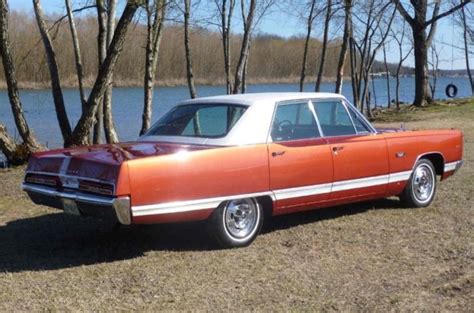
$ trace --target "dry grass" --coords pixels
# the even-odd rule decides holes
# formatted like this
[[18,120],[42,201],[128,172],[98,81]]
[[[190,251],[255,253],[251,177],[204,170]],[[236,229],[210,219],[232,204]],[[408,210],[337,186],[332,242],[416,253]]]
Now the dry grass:
[[474,303],[473,220],[474,165],[474,104],[472,100],[467,104],[453,107],[445,106],[410,113],[408,128],[459,127],[465,131],[465,165],[455,176],[439,185],[437,197],[430,207],[421,209],[403,208],[395,198],[286,216],[267,221],[263,232],[250,247],[236,250],[218,250],[209,245],[201,224],[190,224],[119,228],[90,219],[70,217],[45,207],[33,205],[20,190],[22,168],[0,173],[0,310],[113,310],[117,309],[214,310],[251,309],[272,310],[431,311],[473,311]]

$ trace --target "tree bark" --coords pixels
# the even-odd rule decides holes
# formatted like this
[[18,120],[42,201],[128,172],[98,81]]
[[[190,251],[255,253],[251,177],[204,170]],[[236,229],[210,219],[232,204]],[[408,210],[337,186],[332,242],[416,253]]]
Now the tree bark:
[[58,66],[54,47],[46,24],[44,20],[44,14],[41,5],[40,0],[33,0],[33,4],[37,22],[40,33],[45,49],[51,80],[52,93],[57,117],[63,139],[66,142],[71,135],[71,127],[68,118],[64,102]]
[[[248,57],[251,37],[251,31],[253,24],[254,14],[255,16],[256,2],[258,0],[250,0],[250,4],[249,11],[246,18],[244,20],[244,31],[240,53],[239,59],[236,70],[235,74],[233,92],[235,94],[240,93],[242,86],[242,78],[247,57]],[[242,8],[243,8],[243,1],[242,3]],[[244,14],[243,9],[242,14]]]
[[[9,99],[15,123],[21,137],[28,150],[31,152],[38,150],[40,147],[29,127],[25,118],[22,104],[20,100],[17,80],[16,75],[16,71],[13,60],[13,55],[10,47],[8,31],[8,6],[6,0],[0,0],[0,53],[2,60],[5,78],[7,85]],[[3,149],[0,147],[7,157],[8,149],[10,146],[7,139],[4,139]],[[6,135],[6,130],[4,132]]]
[[69,23],[73,44],[73,48],[75,57],[76,69],[79,90],[82,107],[82,110],[85,110],[85,104],[87,100],[85,95],[84,88],[83,80],[84,76],[83,69],[81,52],[75,23],[72,10],[71,1],[69,0],[65,0],[66,7]]
[[461,10],[461,16],[463,28],[464,51],[466,63],[466,67],[470,83],[471,89],[471,95],[474,95],[474,83],[472,74],[470,68],[469,54],[468,37],[468,28],[466,20],[465,8],[463,7]]
[[5,126],[0,122],[0,150],[5,156],[9,164],[14,165],[19,165],[23,164],[27,162],[30,155],[33,151],[24,143],[20,144],[16,144],[12,138],[9,135]]
[[[142,126],[139,134],[142,135],[149,129],[151,124],[152,108],[156,67],[159,55],[159,51],[163,30],[163,22],[166,10],[166,5],[165,0],[155,0],[155,7],[153,13],[147,1],[146,5],[147,23],[147,40],[145,54],[144,96],[144,110],[142,116]],[[153,21],[151,20],[154,15]]]
[[319,93],[324,71],[324,69],[326,61],[326,54],[328,42],[329,29],[331,17],[332,15],[332,0],[327,0],[327,8],[324,26],[323,44],[321,52],[320,63],[315,86],[315,91]]
[[[112,109],[112,104],[113,72],[108,82],[108,85],[104,95],[103,106],[103,118],[104,130],[105,138],[107,143],[115,143],[119,141],[118,135],[116,129],[113,118]],[[107,29],[106,44],[108,48],[113,38],[115,24],[116,0],[108,0],[107,17]]]
[[303,92],[304,88],[304,84],[306,76],[307,64],[307,58],[310,39],[311,38],[312,28],[314,20],[314,9],[316,2],[316,0],[312,0],[311,3],[310,9],[307,21],[307,30],[304,47],[302,65],[300,77],[299,90],[301,92]]
[[[224,69],[226,78],[226,93],[229,94],[232,92],[232,87],[230,71],[231,63],[230,38],[231,23],[233,12],[235,5],[235,0],[229,0],[229,2],[226,0],[222,0],[221,6],[219,6],[217,0],[216,2],[219,12],[220,10],[221,24],[221,32],[223,48],[224,65]],[[227,3],[229,3],[229,8],[227,11]]]
[[344,70],[345,63],[349,41],[352,35],[352,0],[344,0],[345,21],[344,24],[344,31],[341,49],[337,69],[337,75],[336,79],[335,92],[340,94],[342,93],[342,89]]
[[96,80],[88,98],[86,111],[82,114],[80,119],[74,130],[70,140],[67,143],[68,146],[75,145],[86,145],[88,142],[88,138],[93,122],[95,112],[105,92],[106,88],[114,69],[124,43],[127,31],[137,9],[142,1],[137,1],[129,0],[118,23],[111,43],[107,52],[107,55],[99,70]]
[[191,98],[196,98],[196,91],[194,83],[194,79],[192,63],[192,58],[190,45],[189,40],[189,26],[190,12],[191,0],[184,0],[185,7],[184,14],[184,40],[185,50],[186,62],[187,78],[188,86]]
[[[98,23],[98,33],[97,37],[98,51],[98,68],[100,68],[104,61],[107,53],[107,13],[105,5],[105,0],[96,0],[97,13]],[[95,115],[95,121],[93,129],[93,138],[92,140],[93,144],[100,144],[102,135],[103,123],[103,101],[100,101],[96,110]],[[107,88],[109,82],[107,80]]]

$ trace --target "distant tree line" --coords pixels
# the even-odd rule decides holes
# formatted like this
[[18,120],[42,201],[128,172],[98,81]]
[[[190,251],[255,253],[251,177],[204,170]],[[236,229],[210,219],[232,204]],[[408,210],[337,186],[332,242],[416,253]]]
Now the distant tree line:
[[[26,161],[31,153],[44,149],[36,140],[25,119],[19,93],[19,82],[31,85],[48,83],[52,93],[55,112],[65,146],[79,146],[104,142],[113,143],[119,140],[115,129],[112,112],[113,85],[132,85],[143,86],[144,98],[141,133],[148,129],[153,112],[151,103],[156,82],[170,83],[186,81],[191,99],[199,96],[199,83],[224,83],[228,94],[245,93],[248,81],[299,77],[301,92],[305,83],[312,82],[314,91],[319,91],[324,78],[335,78],[335,92],[340,93],[345,80],[352,88],[354,105],[367,115],[371,114],[370,88],[373,73],[382,65],[374,59],[382,52],[384,57],[383,69],[395,68],[396,84],[396,104],[398,108],[400,77],[404,69],[403,63],[413,54],[415,61],[415,89],[414,106],[422,106],[431,102],[434,90],[429,88],[429,76],[438,74],[439,55],[433,42],[439,20],[450,15],[462,33],[467,68],[470,75],[469,56],[472,52],[473,38],[473,20],[471,0],[419,0],[415,1],[383,0],[131,0],[123,1],[111,0],[79,1],[74,8],[71,0],[64,0],[67,14],[63,16],[52,16],[44,12],[41,0],[32,0],[33,16],[9,11],[7,0],[0,0],[0,56],[2,60],[0,79],[5,82],[12,111],[21,142],[15,142],[0,121],[0,149],[12,164],[20,164]],[[259,26],[270,10],[279,10],[282,15],[298,17],[304,37],[287,39],[259,34]],[[82,114],[76,125],[70,122],[62,89],[72,85],[77,86],[81,101]],[[387,63],[387,47],[389,43],[397,48],[399,59],[394,66]],[[86,16],[78,19],[77,12],[88,11]],[[118,16],[117,8],[120,3],[125,5]],[[390,81],[387,77],[387,92],[390,93]],[[472,78],[469,74],[473,93],[474,89]]]

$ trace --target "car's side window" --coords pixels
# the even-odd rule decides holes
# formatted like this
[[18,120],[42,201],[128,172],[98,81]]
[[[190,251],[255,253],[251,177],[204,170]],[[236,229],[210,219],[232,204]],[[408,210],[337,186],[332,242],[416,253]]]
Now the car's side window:
[[348,135],[357,134],[353,124],[351,119],[346,109],[340,101],[332,100],[330,101],[320,101],[314,102],[315,110],[324,136],[333,136]]
[[304,139],[317,138],[321,136],[318,129],[315,119],[312,106],[309,102],[305,101],[304,102],[290,103],[282,103],[278,104],[272,126],[271,136],[273,141],[283,141]]

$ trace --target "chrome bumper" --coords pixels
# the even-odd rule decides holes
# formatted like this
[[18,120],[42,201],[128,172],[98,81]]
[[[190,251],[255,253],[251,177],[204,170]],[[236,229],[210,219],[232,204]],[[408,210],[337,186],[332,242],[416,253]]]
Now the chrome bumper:
[[113,216],[122,224],[128,225],[131,224],[130,197],[110,197],[88,194],[77,191],[59,191],[54,188],[25,183],[23,183],[22,188],[29,196],[34,203],[48,206],[60,209],[70,214],[76,215],[95,216],[106,217]]

